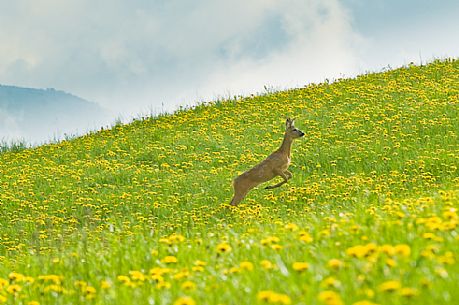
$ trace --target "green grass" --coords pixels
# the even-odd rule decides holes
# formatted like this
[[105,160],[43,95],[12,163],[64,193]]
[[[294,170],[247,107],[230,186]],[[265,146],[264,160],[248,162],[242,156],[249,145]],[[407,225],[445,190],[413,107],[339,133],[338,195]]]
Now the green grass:
[[[42,304],[352,304],[364,300],[378,304],[455,304],[459,302],[458,234],[459,158],[459,60],[446,60],[348,79],[255,97],[216,102],[158,117],[139,120],[68,141],[0,154],[0,303],[25,304],[35,301]],[[231,180],[263,159],[281,144],[286,116],[296,117],[296,125],[307,135],[294,143],[291,170],[293,177],[286,186],[270,191],[257,187],[236,209],[228,206],[232,194]],[[178,261],[166,263],[169,255]]]

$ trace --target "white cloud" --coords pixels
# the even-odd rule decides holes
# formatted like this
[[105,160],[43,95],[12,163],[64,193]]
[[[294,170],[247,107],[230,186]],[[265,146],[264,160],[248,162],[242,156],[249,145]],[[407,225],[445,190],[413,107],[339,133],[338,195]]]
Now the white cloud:
[[[308,0],[198,1],[191,3],[180,1],[151,2],[147,1],[64,1],[51,0],[41,1],[24,0],[0,5],[0,39],[7,42],[0,47],[0,82],[37,87],[56,87],[102,103],[118,111],[135,113],[165,103],[168,110],[186,99],[189,103],[200,97],[208,99],[228,91],[235,93],[257,91],[265,85],[284,87],[304,83],[312,79],[316,80],[354,68],[357,58],[355,45],[358,40],[351,27],[347,13],[336,0]],[[271,22],[272,28],[282,37],[270,37],[270,33],[262,30]]]

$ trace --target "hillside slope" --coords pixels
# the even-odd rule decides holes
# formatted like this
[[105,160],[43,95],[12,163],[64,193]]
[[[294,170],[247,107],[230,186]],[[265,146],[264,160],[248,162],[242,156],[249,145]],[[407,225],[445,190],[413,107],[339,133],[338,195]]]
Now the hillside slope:
[[[459,250],[457,230],[459,142],[459,60],[447,60],[349,79],[251,98],[213,103],[170,115],[142,120],[61,143],[0,155],[0,300],[20,302],[37,301],[44,304],[145,304],[152,301],[161,304],[252,304],[256,303],[289,304],[352,304],[364,300],[378,304],[434,304],[459,302],[459,293],[454,288],[459,278],[456,256]],[[291,169],[293,177],[286,186],[270,191],[255,188],[237,208],[229,208],[232,178],[254,165],[280,145],[286,116],[296,117],[296,124],[307,135],[294,143]]]

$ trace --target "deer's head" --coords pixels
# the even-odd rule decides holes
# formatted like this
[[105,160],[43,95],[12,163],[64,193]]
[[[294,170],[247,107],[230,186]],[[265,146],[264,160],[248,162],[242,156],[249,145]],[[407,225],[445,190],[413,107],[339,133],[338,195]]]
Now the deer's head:
[[298,129],[294,126],[294,119],[287,118],[286,123],[286,135],[289,137],[293,139],[299,138],[305,135],[305,133]]

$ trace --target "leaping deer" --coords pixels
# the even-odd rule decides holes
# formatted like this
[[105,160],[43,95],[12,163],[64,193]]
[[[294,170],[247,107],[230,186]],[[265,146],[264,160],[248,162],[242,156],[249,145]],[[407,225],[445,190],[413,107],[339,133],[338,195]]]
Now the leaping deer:
[[277,176],[281,176],[284,180],[274,185],[268,186],[264,189],[271,189],[279,187],[287,182],[292,177],[292,173],[288,171],[291,159],[290,160],[291,146],[294,139],[304,136],[304,132],[300,131],[299,129],[295,128],[293,119],[287,118],[286,123],[286,129],[283,141],[279,149],[275,151],[264,160],[251,169],[245,172],[233,180],[234,195],[230,203],[233,207],[240,203],[251,189],[262,183],[270,180]]

